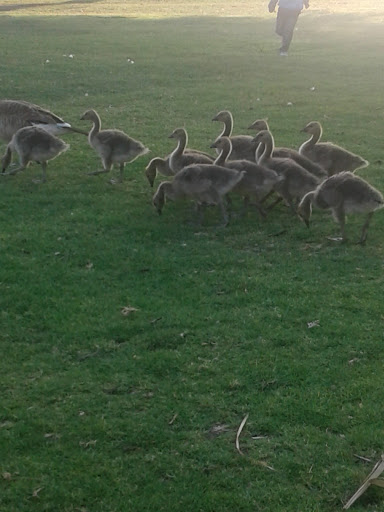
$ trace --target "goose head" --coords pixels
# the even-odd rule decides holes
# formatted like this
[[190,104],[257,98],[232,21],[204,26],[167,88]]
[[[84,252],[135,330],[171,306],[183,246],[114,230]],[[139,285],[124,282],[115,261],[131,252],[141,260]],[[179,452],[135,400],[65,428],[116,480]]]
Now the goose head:
[[312,203],[314,196],[314,191],[307,193],[302,199],[298,207],[298,211],[297,212],[300,219],[306,224],[307,228],[309,228],[310,224],[310,220],[312,212]]
[[271,133],[267,130],[261,130],[263,131],[258,132],[254,138],[253,141],[255,144],[266,143],[271,142],[271,137],[272,139]]
[[88,120],[93,121],[97,120],[99,116],[98,115],[95,110],[92,109],[85,111],[83,114],[80,118],[80,120]]
[[158,215],[162,215],[162,210],[164,206],[165,202],[165,196],[162,184],[160,184],[157,191],[153,197],[152,202],[152,203],[158,214]]
[[229,155],[232,150],[232,144],[230,138],[224,136],[219,138],[210,145],[210,148],[214,148],[220,150],[218,151],[226,150]]
[[309,123],[300,131],[306,133],[313,135],[314,134],[320,133],[322,132],[322,128],[319,122],[315,121],[313,121]]
[[169,136],[169,138],[177,139],[178,140],[186,137],[187,136],[186,131],[184,128],[176,128]]
[[259,119],[255,121],[246,129],[251,129],[257,131],[255,132],[259,132],[265,130],[269,130],[267,119]]
[[227,120],[233,120],[232,114],[228,110],[224,110],[219,112],[212,118],[212,121],[220,121],[225,123],[229,121]]

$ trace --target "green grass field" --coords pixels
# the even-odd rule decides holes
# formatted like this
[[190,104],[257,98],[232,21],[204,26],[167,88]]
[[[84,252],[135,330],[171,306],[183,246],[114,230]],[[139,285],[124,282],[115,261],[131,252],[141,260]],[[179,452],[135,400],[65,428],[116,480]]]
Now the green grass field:
[[[0,9],[0,85],[2,98],[23,99],[45,106],[78,127],[89,128],[79,118],[87,108],[96,108],[105,127],[117,127],[143,141],[152,152],[126,168],[124,184],[110,186],[106,176],[87,176],[101,164],[82,135],[67,135],[71,149],[49,164],[47,184],[37,185],[31,181],[41,173],[37,164],[16,176],[0,176],[0,299],[1,303],[0,422],[0,512],[179,512],[332,512],[340,510],[383,453],[383,312],[384,219],[382,211],[373,216],[366,246],[355,245],[363,219],[351,216],[347,225],[350,241],[339,246],[325,238],[338,230],[330,215],[315,210],[309,230],[281,204],[263,222],[253,210],[244,218],[234,218],[228,228],[217,230],[218,211],[210,209],[202,226],[189,225],[194,210],[190,203],[167,203],[160,218],[151,205],[152,193],[143,170],[151,157],[167,155],[174,147],[168,136],[177,126],[186,126],[190,146],[206,151],[222,127],[210,120],[221,109],[230,109],[234,116],[236,133],[243,133],[256,118],[267,117],[278,144],[297,148],[304,139],[299,130],[312,119],[323,122],[324,138],[349,148],[372,162],[360,175],[384,192],[383,91],[384,39],[382,24],[384,9],[369,7],[359,12],[359,2],[317,2],[300,18],[288,59],[281,59],[276,52],[279,42],[274,34],[274,16],[265,12],[265,2],[147,2],[5,2]],[[352,506],[355,512],[384,510],[384,490],[372,487]],[[249,416],[239,438],[242,455],[236,450],[236,434],[245,415]]]

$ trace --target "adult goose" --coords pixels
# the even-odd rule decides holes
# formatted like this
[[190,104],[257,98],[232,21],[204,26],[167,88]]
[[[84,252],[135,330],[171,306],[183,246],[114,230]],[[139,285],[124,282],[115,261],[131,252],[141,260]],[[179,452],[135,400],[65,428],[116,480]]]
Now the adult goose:
[[85,135],[89,134],[84,131],[71,126],[71,125],[55,114],[44,108],[29,102],[20,100],[12,100],[4,99],[0,101],[0,139],[6,143],[10,142],[13,136],[19,129],[30,126],[37,126],[54,135],[59,135],[64,133],[73,132],[80,133]]

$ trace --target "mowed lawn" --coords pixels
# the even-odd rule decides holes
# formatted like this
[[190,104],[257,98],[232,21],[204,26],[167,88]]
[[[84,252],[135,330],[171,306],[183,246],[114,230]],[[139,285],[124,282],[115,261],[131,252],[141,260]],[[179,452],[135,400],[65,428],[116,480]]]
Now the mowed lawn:
[[[219,212],[209,208],[202,226],[196,226],[191,202],[167,203],[160,218],[151,207],[152,190],[143,172],[151,157],[167,155],[175,145],[169,134],[182,125],[189,133],[189,146],[207,151],[222,127],[210,119],[223,108],[233,111],[235,133],[245,133],[254,119],[267,117],[278,146],[298,147],[306,138],[300,131],[311,119],[323,122],[324,138],[344,146],[371,161],[359,174],[384,193],[383,80],[384,58],[383,9],[360,2],[312,1],[311,9],[301,15],[288,59],[278,57],[273,15],[266,13],[266,1],[232,2],[2,2],[0,22],[0,97],[27,100],[49,108],[79,128],[90,128],[80,117],[88,107],[98,110],[104,128],[119,128],[144,142],[152,152],[126,167],[124,183],[111,186],[106,175],[88,176],[102,165],[82,134],[63,136],[72,147],[49,164],[47,184],[34,184],[41,172],[37,164],[14,176],[0,176],[0,344],[0,512],[172,512],[333,512],[341,509],[383,454],[383,315],[384,215],[379,211],[373,217],[365,246],[356,245],[364,217],[349,217],[347,227],[349,242],[340,245],[325,238],[338,232],[330,213],[315,211],[309,229],[281,203],[263,220],[252,209],[244,219],[238,216],[242,202],[234,197],[231,224],[218,229]],[[384,510],[384,490],[372,486],[351,508],[357,512]]]

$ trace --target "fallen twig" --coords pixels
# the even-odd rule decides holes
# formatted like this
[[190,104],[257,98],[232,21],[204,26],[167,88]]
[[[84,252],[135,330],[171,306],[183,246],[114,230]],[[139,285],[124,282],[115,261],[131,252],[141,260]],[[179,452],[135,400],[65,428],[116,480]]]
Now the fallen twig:
[[170,425],[172,425],[176,419],[178,415],[178,413],[175,413],[171,420],[167,423]]
[[247,414],[243,419],[241,423],[237,432],[236,439],[236,448],[238,452],[242,455],[244,455],[240,448],[239,442],[239,438],[241,433],[248,418],[249,414]]
[[372,462],[372,460],[368,458],[354,454],[354,458],[355,457],[365,462]]

